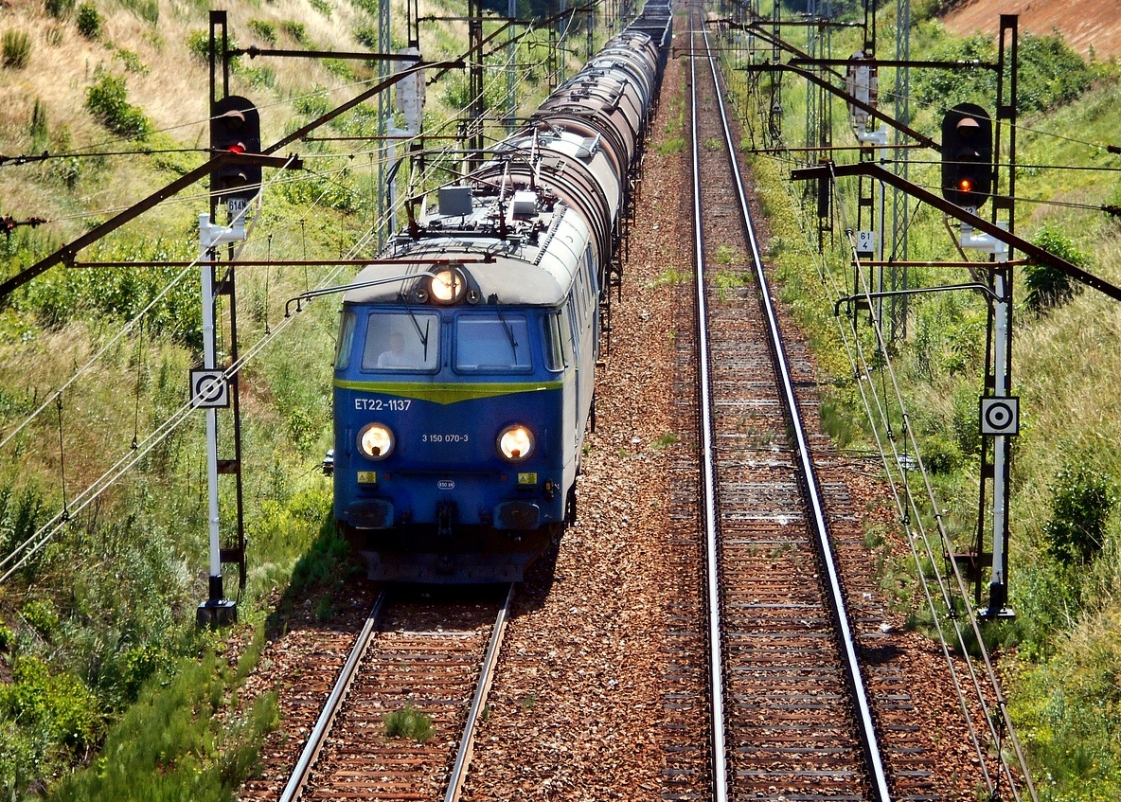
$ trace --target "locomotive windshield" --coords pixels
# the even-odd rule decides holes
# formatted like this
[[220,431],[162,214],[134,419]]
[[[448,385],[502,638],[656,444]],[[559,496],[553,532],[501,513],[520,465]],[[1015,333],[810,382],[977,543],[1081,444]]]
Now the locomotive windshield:
[[439,321],[436,314],[413,313],[371,313],[368,318],[362,361],[363,370],[426,371],[435,369],[438,365],[439,345]]
[[528,371],[532,369],[532,364],[528,322],[524,315],[496,314],[481,315],[464,315],[457,319],[455,329],[455,366],[458,371],[477,371],[481,372]]

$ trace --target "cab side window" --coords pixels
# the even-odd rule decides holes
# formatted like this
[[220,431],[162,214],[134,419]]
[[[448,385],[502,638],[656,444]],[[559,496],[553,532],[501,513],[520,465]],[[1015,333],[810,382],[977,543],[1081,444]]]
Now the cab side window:
[[577,308],[573,290],[570,294],[565,306],[563,317],[566,330],[563,340],[570,363],[574,362],[574,356],[578,350],[579,326]]
[[344,370],[349,366],[357,320],[357,316],[352,311],[344,311],[341,324],[340,333],[338,338],[335,365],[335,370]]
[[562,325],[563,314],[561,309],[554,309],[541,316],[544,348],[546,359],[546,366],[549,371],[560,372],[569,364],[564,345],[565,334]]

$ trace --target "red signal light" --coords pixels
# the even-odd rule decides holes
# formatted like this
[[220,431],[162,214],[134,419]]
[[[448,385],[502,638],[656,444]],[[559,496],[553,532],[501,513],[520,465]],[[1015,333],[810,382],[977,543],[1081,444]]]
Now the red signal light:
[[246,147],[240,143],[230,144],[225,148],[225,152],[237,154],[242,154],[247,152]]
[[964,178],[959,181],[958,189],[964,192],[971,192],[973,189],[973,181],[968,178]]

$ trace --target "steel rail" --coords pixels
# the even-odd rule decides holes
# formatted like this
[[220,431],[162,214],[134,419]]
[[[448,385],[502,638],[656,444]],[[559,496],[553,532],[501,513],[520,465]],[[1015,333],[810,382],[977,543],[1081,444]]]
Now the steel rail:
[[[358,672],[358,667],[371,641],[374,629],[385,605],[387,593],[384,589],[373,606],[327,701],[278,802],[296,802],[304,789],[313,766],[330,732],[336,717]],[[482,664],[471,706],[468,713],[457,756],[450,774],[444,802],[454,802],[459,799],[473,748],[475,730],[483,709],[493,678],[499,652],[512,605],[516,586],[511,584],[498,614]]]
[[476,725],[484,707],[494,675],[494,671],[514,596],[516,584],[510,584],[503,604],[497,615],[495,626],[484,659],[472,704],[468,714],[456,759],[450,775],[448,789],[443,802],[454,802],[459,799],[473,748]]
[[[728,769],[727,765],[720,594],[718,520],[716,509],[716,492],[714,432],[708,332],[705,271],[705,255],[703,242],[698,105],[696,74],[696,57],[690,59],[692,164],[694,192],[694,247],[696,300],[697,360],[699,374],[701,459],[706,550],[706,595],[708,615],[709,671],[711,702],[712,766],[713,802],[726,802],[728,798]],[[696,6],[692,6],[690,19],[692,24]],[[698,32],[695,28],[690,35],[695,38]]]
[[306,783],[312,767],[324,743],[336,716],[355,676],[362,657],[369,645],[374,628],[386,601],[387,592],[382,590],[372,608],[344,666],[281,796],[278,802],[293,802],[298,799]]
[[[714,60],[709,54],[708,59],[715,87],[717,106],[720,111],[726,146],[756,277],[760,290],[759,297],[766,321],[772,354],[791,432],[795,439],[797,455],[806,501],[812,513],[812,523],[819,545],[834,611],[840,632],[840,645],[845,657],[845,667],[856,705],[857,720],[871,772],[872,790],[879,802],[890,802],[891,798],[871,710],[856,653],[845,600],[825,518],[821,493],[790,372],[779,323],[773,303],[744,186],[735,156],[736,150],[725,108],[723,95]],[[705,42],[707,47],[708,37],[705,30]]]

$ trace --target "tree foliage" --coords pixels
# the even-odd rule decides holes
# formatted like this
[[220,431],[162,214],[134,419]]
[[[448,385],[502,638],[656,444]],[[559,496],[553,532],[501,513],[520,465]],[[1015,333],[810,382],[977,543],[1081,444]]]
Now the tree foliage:
[[[1066,44],[1060,33],[1037,37],[1029,33],[1020,36],[1019,47],[1020,66],[1017,85],[1017,108],[1021,114],[1041,111],[1077,100],[1091,85],[1096,73],[1082,58]],[[996,93],[998,76],[995,70],[985,66],[997,64],[998,50],[992,39],[983,35],[975,35],[967,38],[948,40],[930,56],[931,60],[957,62],[963,66],[952,69],[917,70],[912,85],[913,98],[922,104],[938,108],[949,107],[961,102],[974,102],[991,109]]]

